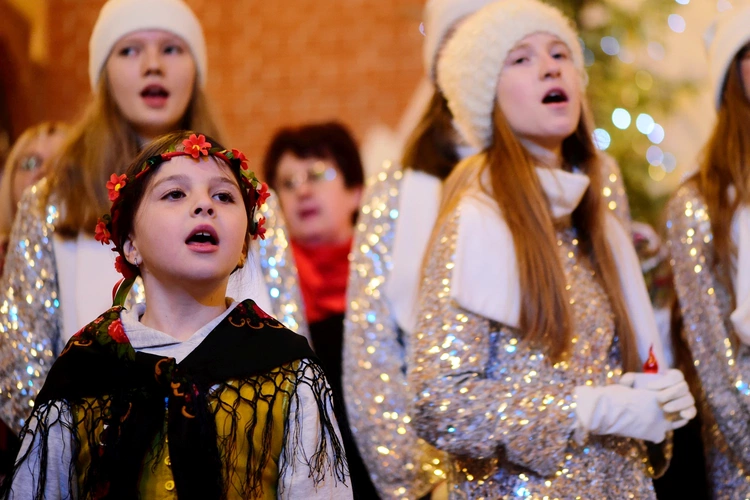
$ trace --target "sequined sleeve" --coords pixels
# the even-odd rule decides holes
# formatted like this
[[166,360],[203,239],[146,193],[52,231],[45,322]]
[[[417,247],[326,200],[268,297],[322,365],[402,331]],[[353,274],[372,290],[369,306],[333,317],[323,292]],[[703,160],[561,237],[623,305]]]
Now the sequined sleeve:
[[689,346],[704,393],[717,424],[733,454],[742,464],[745,470],[750,470],[750,390],[748,384],[750,377],[750,348],[741,345],[736,353],[730,339],[733,333],[726,306],[720,305],[729,303],[727,290],[719,281],[710,264],[714,258],[710,220],[704,200],[694,185],[687,185],[680,188],[667,206],[667,233],[676,290],[683,318],[683,333]]
[[343,369],[344,392],[349,422],[362,457],[381,497],[385,499],[418,498],[430,491],[435,483],[444,478],[443,454],[417,437],[407,412],[412,396],[406,383],[405,366],[405,349],[401,331],[392,315],[384,292],[392,265],[391,259],[395,229],[398,218],[398,198],[402,171],[388,164],[364,194],[365,204],[360,214],[352,250],[344,340]]
[[517,331],[460,308],[450,295],[460,208],[447,217],[429,250],[419,300],[419,323],[409,358],[409,379],[416,397],[414,421],[420,435],[434,445],[453,454],[474,458],[504,458],[544,476],[553,475],[564,461],[575,424],[572,383],[561,365],[552,366],[544,355],[527,347],[521,342]]
[[629,234],[631,230],[631,217],[629,204],[620,168],[615,159],[606,153],[601,153],[600,157],[602,169],[602,193],[606,205],[615,215],[620,221]]
[[299,287],[297,271],[289,242],[289,238],[286,226],[278,200],[278,196],[273,192],[261,209],[261,216],[266,218],[267,231],[265,240],[258,240],[261,259],[261,266],[269,293],[273,310],[272,315],[279,319],[286,327],[305,337],[309,338],[307,324],[304,318],[304,310]]
[[11,234],[7,258],[0,288],[0,308],[2,335],[0,347],[0,416],[13,430],[20,431],[33,406],[35,396],[40,389],[56,356],[56,348],[61,329],[60,321],[56,267],[52,238],[58,210],[52,205],[46,206],[47,182],[43,181],[27,191],[20,203]]

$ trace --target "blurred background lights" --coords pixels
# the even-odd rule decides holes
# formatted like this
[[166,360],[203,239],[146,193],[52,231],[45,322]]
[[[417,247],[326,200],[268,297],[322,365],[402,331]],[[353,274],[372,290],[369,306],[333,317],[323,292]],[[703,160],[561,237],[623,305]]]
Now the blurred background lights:
[[595,63],[595,55],[593,51],[592,51],[587,47],[585,47],[583,52],[584,56],[584,63],[586,67],[589,67]]
[[671,14],[668,18],[668,24],[671,29],[676,33],[680,33],[684,32],[686,27],[686,23],[683,17],[678,14]]
[[665,136],[665,132],[662,126],[658,124],[654,124],[654,128],[648,135],[649,140],[654,144],[659,144],[663,141]]
[[732,7],[731,3],[727,0],[718,0],[717,5],[717,9],[719,12],[723,12],[732,8]]
[[663,168],[659,167],[660,166],[649,165],[648,170],[649,177],[654,181],[659,182],[663,180],[666,177],[666,173]]
[[631,64],[635,61],[635,57],[634,53],[626,48],[621,48],[619,55],[618,53],[618,58],[623,62],[627,64]]
[[691,0],[675,0],[678,4],[683,5],[688,5],[690,1]]
[[641,90],[646,91],[651,90],[653,83],[653,76],[648,72],[644,70],[640,70],[636,72],[635,79],[636,84]]
[[606,150],[610,146],[611,142],[611,136],[606,130],[601,128],[596,128],[593,133],[593,139],[596,146],[599,150]]
[[623,130],[627,129],[631,123],[631,118],[630,113],[626,110],[622,108],[616,108],[612,114],[612,121],[615,126],[620,129]]
[[604,53],[609,54],[607,55],[613,56],[617,55],[620,51],[620,47],[619,43],[617,39],[611,36],[606,36],[601,39],[601,47]]
[[636,120],[636,126],[639,132],[645,135],[650,134],[654,129],[656,124],[653,118],[647,114],[643,113],[639,114]]
[[660,61],[664,59],[665,55],[665,50],[663,45],[657,42],[649,42],[647,47],[647,51],[650,57],[655,60]]
[[662,164],[663,169],[668,173],[670,173],[674,171],[677,165],[677,161],[675,156],[672,153],[666,152],[663,157]]
[[646,153],[646,158],[651,165],[656,166],[661,166],[663,162],[664,156],[663,151],[657,146],[650,146]]

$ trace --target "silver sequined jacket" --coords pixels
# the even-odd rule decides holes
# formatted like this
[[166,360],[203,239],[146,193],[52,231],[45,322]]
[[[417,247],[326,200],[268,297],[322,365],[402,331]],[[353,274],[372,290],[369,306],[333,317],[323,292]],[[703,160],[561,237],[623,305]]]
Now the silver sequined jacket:
[[[0,293],[0,416],[13,430],[20,431],[33,406],[36,394],[40,390],[53,363],[62,348],[62,316],[59,292],[58,272],[53,243],[53,236],[60,211],[54,202],[47,204],[49,188],[45,179],[26,192],[19,205],[10,238]],[[273,308],[272,314],[284,322],[286,326],[304,335],[306,328],[297,283],[297,275],[288,243],[285,225],[275,196],[271,196],[261,211],[267,220],[266,240],[260,241],[259,250],[261,265]],[[138,280],[127,300],[129,304],[142,301],[144,297],[142,283]]]
[[429,250],[420,295],[418,332],[412,342],[409,360],[409,381],[417,398],[413,424],[421,437],[453,456],[448,478],[451,498],[535,498],[625,498],[654,499],[655,494],[642,459],[641,442],[613,436],[589,436],[581,443],[573,437],[576,421],[573,399],[574,386],[586,384],[601,385],[613,383],[622,373],[618,344],[614,331],[614,318],[606,293],[596,279],[589,258],[580,250],[575,229],[569,225],[557,228],[558,252],[565,274],[574,328],[568,351],[572,353],[568,361],[554,364],[539,350],[528,347],[519,331],[460,308],[450,295],[460,212],[460,207],[448,215]]
[[705,201],[695,185],[690,183],[680,187],[666,207],[667,233],[675,286],[683,321],[683,336],[689,346],[700,383],[699,407],[703,421],[704,442],[709,470],[709,478],[715,499],[750,499],[750,347],[742,345],[735,349],[731,339],[734,333],[729,317],[733,309],[731,292],[718,277],[721,270],[713,267],[714,251],[710,217]]
[[[445,455],[416,436],[408,410],[414,396],[406,381],[406,338],[396,322],[384,293],[392,267],[391,259],[399,213],[401,186],[403,172],[400,166],[387,162],[363,195],[364,205],[359,217],[352,248],[344,342],[343,367],[345,401],[350,424],[364,462],[383,499],[418,498],[431,490],[435,484],[446,477]],[[619,168],[611,157],[604,155],[602,159],[603,192],[607,205],[629,230],[630,224],[629,208]]]

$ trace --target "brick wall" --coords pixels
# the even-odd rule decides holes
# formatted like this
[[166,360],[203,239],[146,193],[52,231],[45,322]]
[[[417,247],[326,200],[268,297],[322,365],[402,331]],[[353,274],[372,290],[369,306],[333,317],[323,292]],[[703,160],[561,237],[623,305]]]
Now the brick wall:
[[[209,65],[208,96],[225,131],[224,142],[244,148],[253,162],[259,162],[266,144],[277,127],[306,121],[338,118],[349,124],[360,140],[370,126],[380,123],[395,127],[419,81],[422,71],[420,54],[422,39],[418,29],[424,0],[186,0],[202,21],[208,45]],[[88,40],[99,9],[105,0],[47,0],[49,4],[49,61],[47,85],[48,103],[46,118],[71,120],[88,100],[90,92],[87,74]]]

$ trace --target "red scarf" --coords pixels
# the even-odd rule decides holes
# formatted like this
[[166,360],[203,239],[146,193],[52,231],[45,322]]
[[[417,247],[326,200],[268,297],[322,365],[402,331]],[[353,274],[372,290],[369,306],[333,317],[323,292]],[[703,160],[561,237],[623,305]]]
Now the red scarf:
[[298,271],[302,297],[304,304],[308,323],[314,323],[325,319],[331,316],[344,313],[346,309],[346,288],[348,279],[349,267],[348,255],[351,248],[351,240],[337,244],[326,244],[310,246],[303,245],[292,240],[291,246]]

